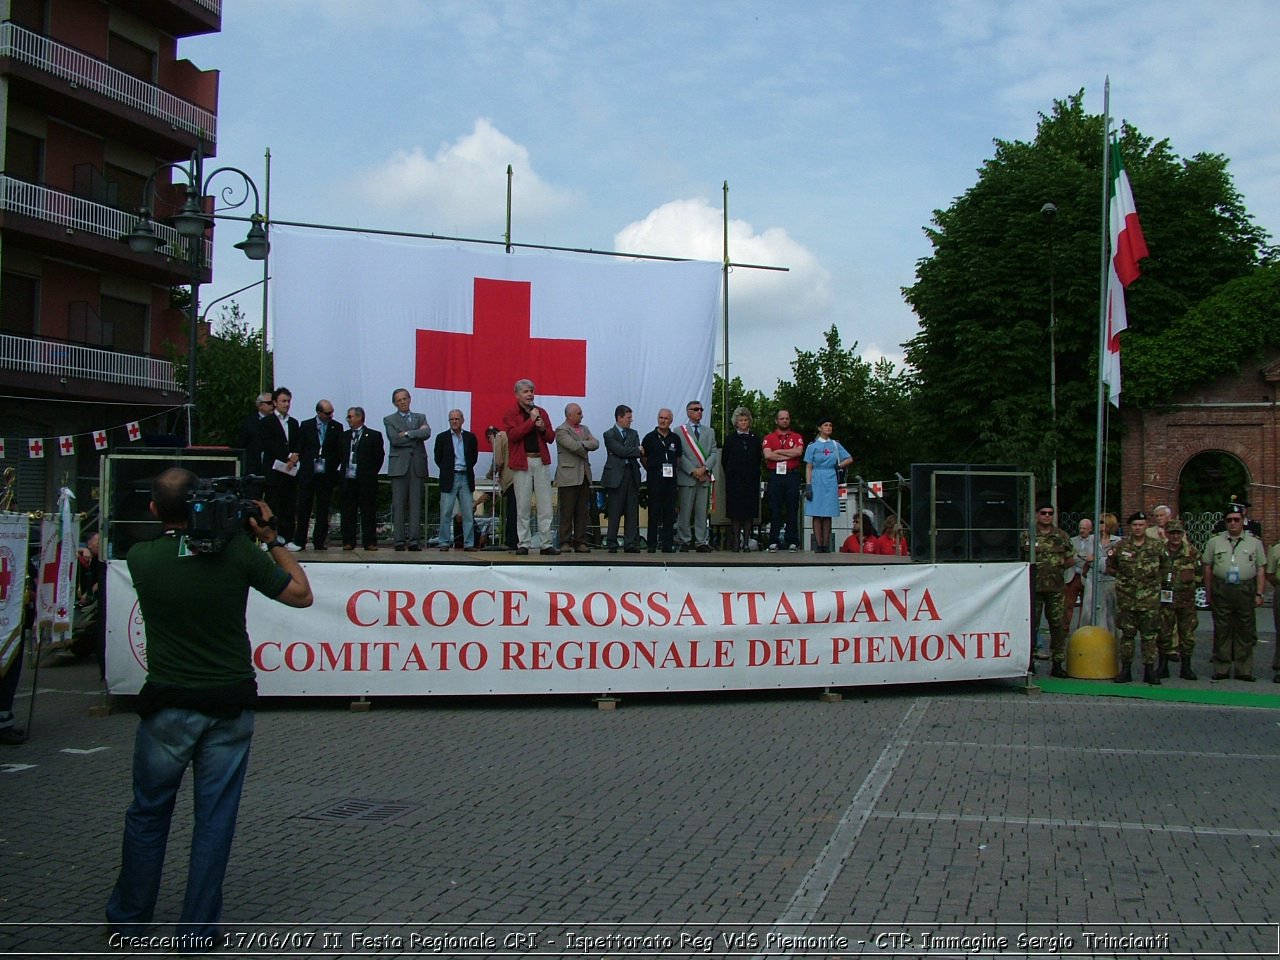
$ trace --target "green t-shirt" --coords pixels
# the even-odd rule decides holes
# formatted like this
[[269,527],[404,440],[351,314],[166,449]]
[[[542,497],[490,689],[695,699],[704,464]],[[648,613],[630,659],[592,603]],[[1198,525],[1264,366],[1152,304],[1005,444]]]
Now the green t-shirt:
[[136,544],[129,550],[127,561],[144,620],[149,682],[193,689],[209,689],[255,677],[245,617],[249,587],[274,600],[288,585],[291,578],[246,535],[234,536],[220,553],[179,556],[179,537],[171,531],[153,541]]

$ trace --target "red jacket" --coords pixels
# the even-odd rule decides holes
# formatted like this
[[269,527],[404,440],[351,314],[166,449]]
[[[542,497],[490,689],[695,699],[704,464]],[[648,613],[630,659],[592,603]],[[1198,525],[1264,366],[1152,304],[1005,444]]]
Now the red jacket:
[[877,537],[868,537],[864,538],[857,534],[850,534],[845,540],[840,548],[840,552],[847,553],[857,553],[874,554],[878,552],[879,541]]
[[530,432],[536,432],[542,462],[548,465],[552,464],[549,445],[555,442],[555,431],[547,411],[540,407],[535,406],[543,421],[542,431],[535,431],[533,416],[527,414],[518,403],[503,418],[504,428],[509,440],[508,467],[514,471],[528,471],[528,453],[525,449],[525,439]]

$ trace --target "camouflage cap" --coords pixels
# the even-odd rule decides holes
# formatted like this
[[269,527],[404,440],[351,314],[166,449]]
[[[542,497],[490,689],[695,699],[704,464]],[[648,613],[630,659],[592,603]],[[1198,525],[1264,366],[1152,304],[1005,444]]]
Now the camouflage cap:
[[1169,521],[1166,526],[1166,533],[1172,533],[1176,532],[1181,533],[1185,533],[1185,528],[1182,522],[1176,518]]

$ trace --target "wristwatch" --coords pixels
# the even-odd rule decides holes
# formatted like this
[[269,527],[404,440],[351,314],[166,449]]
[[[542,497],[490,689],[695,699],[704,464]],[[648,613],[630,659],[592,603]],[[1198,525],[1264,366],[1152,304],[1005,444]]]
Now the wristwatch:
[[286,547],[287,542],[283,536],[277,533],[276,537],[272,540],[266,542],[268,549],[275,547]]

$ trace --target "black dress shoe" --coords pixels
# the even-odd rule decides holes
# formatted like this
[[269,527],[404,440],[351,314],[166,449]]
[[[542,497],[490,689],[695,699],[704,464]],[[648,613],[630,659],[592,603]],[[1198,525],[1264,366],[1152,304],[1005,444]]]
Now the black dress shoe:
[[0,729],[0,745],[20,745],[26,742],[27,738],[25,730],[17,727],[10,726]]
[[528,547],[518,547],[516,550],[516,554],[519,556],[524,556],[528,555],[529,551]]
[[402,552],[406,550],[406,545],[402,543],[398,543],[394,545],[394,550]]
[[637,546],[631,546],[624,549],[625,553],[633,554],[637,554],[641,552],[641,548]]
[[1216,673],[1215,671],[1211,678],[1214,681],[1219,681],[1226,680],[1230,677],[1228,673]]
[[606,550],[610,554],[615,554],[618,552],[618,548],[615,546],[611,546]]
[[657,548],[655,547],[649,547],[648,549],[647,547],[647,552],[653,554],[657,552]]
[[313,544],[312,549],[315,551],[327,551],[327,546],[323,544]]
[[553,546],[540,548],[540,555],[553,556],[560,555],[561,552],[559,548]]
[[419,544],[414,543],[408,546],[408,550],[412,552],[420,552],[422,549]]
[[711,552],[712,548],[708,544],[704,543],[699,545],[694,549],[699,553],[706,553]]

